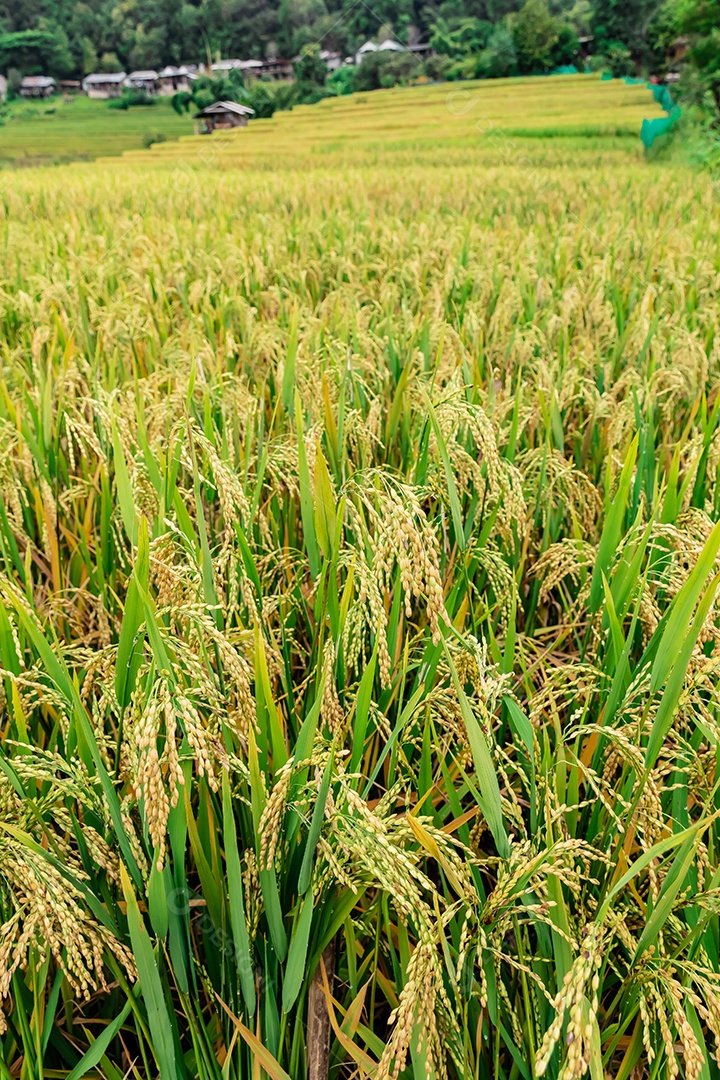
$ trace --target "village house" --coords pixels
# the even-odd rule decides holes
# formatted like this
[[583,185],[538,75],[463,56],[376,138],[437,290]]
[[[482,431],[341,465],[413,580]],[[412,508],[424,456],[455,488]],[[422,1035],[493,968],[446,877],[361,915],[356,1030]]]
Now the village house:
[[291,62],[280,58],[267,58],[263,60],[255,59],[242,60],[238,59],[222,60],[212,64],[211,69],[213,73],[226,74],[232,70],[240,70],[243,74],[257,78],[288,79],[293,78],[293,68]]
[[107,99],[120,97],[123,91],[126,73],[94,73],[85,77],[82,85],[85,92],[89,98]]
[[82,85],[80,81],[76,80],[60,80],[59,85],[60,90],[64,94],[72,95],[80,93],[82,89]]
[[407,51],[417,56],[421,59],[425,59],[430,56],[435,55],[431,45],[424,43],[416,43],[407,46]]
[[360,65],[365,55],[371,52],[380,51],[386,51],[405,52],[409,49],[404,45],[392,39],[385,39],[382,43],[378,44],[369,40],[364,43],[359,49],[355,55],[355,61],[356,65]]
[[360,65],[365,55],[371,52],[377,51],[378,47],[376,43],[368,40],[358,49],[355,55],[355,64]]
[[21,81],[19,89],[20,96],[24,98],[46,98],[52,96],[56,88],[56,84],[54,79],[48,76],[26,76]]
[[155,95],[158,91],[158,81],[159,77],[157,72],[153,70],[139,70],[130,73],[123,82],[126,88],[143,92],[150,95]]
[[338,52],[327,50],[322,50],[320,53],[320,59],[324,61],[329,71],[334,71],[340,68],[343,63],[342,55]]
[[408,51],[407,47],[399,42],[391,39],[385,39],[378,47],[378,51],[387,51],[404,52]]
[[226,74],[230,71],[242,68],[243,61],[236,59],[224,59],[211,64],[211,71],[214,73]]
[[238,66],[239,70],[251,76],[260,77],[263,66],[263,61],[257,59],[239,60]]
[[193,65],[183,65],[176,67],[168,65],[158,74],[158,93],[162,96],[170,96],[178,92],[190,92],[192,81],[197,80],[197,68]]
[[196,134],[209,134],[216,130],[227,130],[246,126],[249,118],[255,114],[253,109],[235,102],[224,101],[213,104],[202,110],[194,116]]
[[260,68],[256,71],[262,78],[270,78],[275,80],[292,79],[294,74],[292,62],[278,57],[271,57],[260,62]]

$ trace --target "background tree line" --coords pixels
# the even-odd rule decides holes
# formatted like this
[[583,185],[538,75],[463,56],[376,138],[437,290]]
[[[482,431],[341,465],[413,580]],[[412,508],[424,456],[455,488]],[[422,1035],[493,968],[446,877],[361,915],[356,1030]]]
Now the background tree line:
[[27,74],[44,72],[58,77],[80,76],[96,70],[126,70],[205,60],[208,54],[239,57],[294,56],[312,42],[350,56],[365,39],[387,32],[404,42],[431,41],[438,54],[456,62],[485,54],[483,65],[490,70],[540,71],[555,63],[571,62],[577,51],[577,38],[593,36],[593,51],[606,55],[612,48],[626,49],[634,65],[656,64],[675,28],[680,0],[537,0],[525,5],[516,0],[374,0],[370,6],[347,0],[103,0],[0,0],[0,71],[12,67]]

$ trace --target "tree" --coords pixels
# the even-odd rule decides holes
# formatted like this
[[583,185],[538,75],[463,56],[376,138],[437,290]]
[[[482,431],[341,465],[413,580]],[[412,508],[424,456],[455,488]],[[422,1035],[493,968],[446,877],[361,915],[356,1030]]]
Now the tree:
[[575,64],[578,59],[580,51],[580,43],[575,29],[570,24],[562,23],[558,27],[558,38],[551,52],[551,66],[556,67]]
[[675,65],[675,44],[680,33],[678,13],[674,0],[667,0],[651,19],[649,23],[646,38],[647,55],[650,68],[654,73],[666,74]]
[[328,21],[328,10],[324,0],[281,0],[279,11],[281,27],[281,45],[288,55],[301,51],[304,46],[315,43],[321,38],[333,20]]
[[301,99],[306,98],[316,92],[324,90],[327,81],[328,69],[326,63],[320,56],[320,48],[318,44],[305,46],[301,51],[299,59],[294,63],[294,73],[298,88],[298,93]]
[[99,60],[97,52],[92,41],[89,37],[85,36],[81,40],[82,74],[86,75],[97,71],[99,64]]
[[456,59],[461,59],[469,55],[480,53],[487,45],[493,30],[492,24],[485,20],[474,18],[466,18],[449,22],[441,17],[433,25],[429,44],[435,52]]
[[100,59],[99,68],[101,72],[108,73],[118,73],[123,70],[121,63],[115,52],[104,52]]
[[593,0],[591,26],[594,42],[595,51],[607,54],[612,46],[618,44],[626,46],[637,63],[646,62],[648,53],[647,38],[648,28],[654,16],[662,5],[662,0]]
[[491,78],[502,78],[516,74],[518,65],[513,32],[502,22],[495,28],[486,48],[480,55],[475,74],[480,77]]
[[12,66],[27,74],[42,74],[47,66],[48,59],[52,54],[55,44],[52,32],[46,28],[20,31],[0,34],[0,71]]
[[69,38],[62,26],[57,23],[41,18],[38,22],[38,28],[47,32],[50,36],[50,45],[44,60],[45,72],[57,78],[68,77],[75,69],[75,60],[70,48]]
[[152,69],[158,62],[158,57],[164,54],[165,32],[163,27],[159,26],[152,28],[148,28],[142,23],[135,28],[135,38],[129,54],[129,66],[134,69]]
[[578,36],[590,36],[591,32],[593,12],[592,6],[589,0],[575,0],[572,6],[564,8],[560,14],[563,21],[571,27]]
[[518,64],[521,72],[526,73],[542,72],[551,66],[553,49],[559,38],[559,21],[550,14],[545,0],[528,0],[512,21],[512,32]]
[[689,38],[689,58],[699,91],[712,101],[715,113],[715,123],[720,126],[720,0],[684,0],[678,10],[678,30]]

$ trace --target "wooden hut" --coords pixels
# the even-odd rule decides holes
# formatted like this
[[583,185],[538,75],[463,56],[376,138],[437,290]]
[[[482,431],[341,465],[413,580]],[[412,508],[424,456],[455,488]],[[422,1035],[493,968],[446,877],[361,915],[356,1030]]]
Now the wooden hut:
[[207,107],[194,116],[196,134],[209,134],[216,130],[227,130],[246,126],[249,118],[254,115],[254,110],[238,103],[229,101],[221,101]]
[[127,77],[124,82],[125,87],[132,90],[141,91],[149,95],[153,95],[157,93],[158,89],[158,73],[153,70],[138,70],[130,73]]
[[193,81],[198,78],[195,66],[187,65],[178,66],[167,66],[159,72],[158,81],[158,93],[162,96],[169,96],[179,92],[189,92]]
[[104,99],[119,97],[123,93],[126,72],[118,73],[94,73],[86,76],[83,82],[83,88],[89,98]]
[[56,88],[56,84],[53,78],[46,76],[29,76],[22,79],[19,89],[20,96],[24,98],[46,98],[53,95]]
[[293,64],[289,61],[278,57],[269,57],[261,62],[261,66],[257,73],[262,78],[269,78],[275,80],[292,80],[294,76]]

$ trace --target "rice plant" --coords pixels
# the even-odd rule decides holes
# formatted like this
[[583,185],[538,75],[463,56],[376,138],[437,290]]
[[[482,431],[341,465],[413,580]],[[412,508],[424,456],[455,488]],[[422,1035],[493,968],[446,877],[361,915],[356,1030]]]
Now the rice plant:
[[720,436],[717,213],[711,184],[688,172],[646,165],[623,145],[568,149],[532,138],[526,165],[459,143],[454,161],[368,163],[364,150],[343,165],[319,161],[305,145],[275,173],[193,164],[193,186],[165,167],[95,166],[13,176],[0,205],[0,433],[0,1073],[5,1080],[94,1077],[181,1080],[480,1078],[715,1078],[720,1030],[719,720]]

